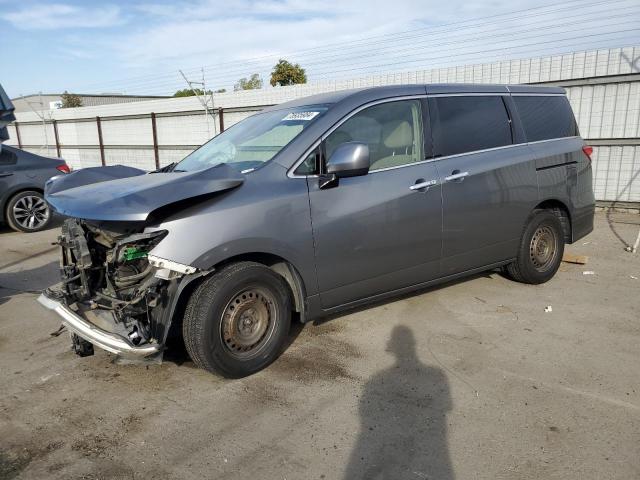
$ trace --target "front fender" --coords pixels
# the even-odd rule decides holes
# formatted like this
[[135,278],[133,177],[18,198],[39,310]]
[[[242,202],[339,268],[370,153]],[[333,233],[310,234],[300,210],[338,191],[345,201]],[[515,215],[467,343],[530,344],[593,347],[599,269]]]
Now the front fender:
[[256,254],[265,254],[279,257],[294,266],[301,275],[309,295],[316,293],[317,285],[315,274],[314,247],[306,182],[285,178],[275,180],[251,177],[244,185],[221,196],[180,211],[149,228],[168,230],[168,234],[150,253],[158,257],[205,270],[209,270],[222,262],[234,257]]

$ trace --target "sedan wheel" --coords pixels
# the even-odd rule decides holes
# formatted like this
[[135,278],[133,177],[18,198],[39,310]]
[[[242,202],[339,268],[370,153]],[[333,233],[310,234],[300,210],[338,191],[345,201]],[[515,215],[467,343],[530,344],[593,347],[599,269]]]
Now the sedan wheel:
[[10,226],[15,230],[25,232],[34,232],[42,230],[49,225],[51,218],[51,212],[41,193],[34,191],[28,191],[26,192],[21,192],[10,200],[7,210],[7,220]]

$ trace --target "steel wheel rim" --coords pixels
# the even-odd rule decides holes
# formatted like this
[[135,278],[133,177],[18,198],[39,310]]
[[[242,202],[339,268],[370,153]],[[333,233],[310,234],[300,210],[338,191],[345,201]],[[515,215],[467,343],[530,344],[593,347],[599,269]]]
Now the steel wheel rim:
[[558,250],[557,235],[551,227],[544,225],[537,228],[532,237],[530,244],[530,259],[534,267],[540,272],[547,271],[555,262]]
[[12,211],[13,217],[16,223],[23,228],[29,230],[34,230],[39,228],[46,224],[49,218],[50,214],[49,208],[43,198],[35,195],[29,195],[21,198],[13,205]]
[[277,311],[275,299],[272,293],[265,289],[257,286],[247,288],[233,295],[223,311],[220,332],[222,342],[226,350],[233,356],[242,360],[253,358],[261,352],[272,336],[277,320]]

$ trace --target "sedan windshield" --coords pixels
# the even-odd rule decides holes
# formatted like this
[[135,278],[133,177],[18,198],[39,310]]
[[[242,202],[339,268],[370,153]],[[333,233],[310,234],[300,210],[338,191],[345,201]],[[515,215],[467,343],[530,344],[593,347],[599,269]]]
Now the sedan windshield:
[[173,171],[194,171],[212,167],[224,163],[242,171],[255,169],[271,159],[312,123],[327,111],[327,106],[305,106],[256,114],[242,121],[220,134],[186,157],[176,165]]

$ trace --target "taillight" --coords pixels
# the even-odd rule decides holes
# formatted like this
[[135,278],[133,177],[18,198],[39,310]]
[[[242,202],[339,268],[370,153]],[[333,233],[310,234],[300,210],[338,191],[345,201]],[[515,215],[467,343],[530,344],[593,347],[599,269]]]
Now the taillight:
[[66,164],[62,164],[56,167],[57,170],[63,173],[65,173],[67,174],[71,172],[71,170],[69,166],[65,163]]
[[591,156],[593,152],[593,147],[591,146],[584,146],[583,145],[582,150],[590,162],[592,161]]

